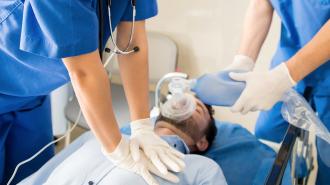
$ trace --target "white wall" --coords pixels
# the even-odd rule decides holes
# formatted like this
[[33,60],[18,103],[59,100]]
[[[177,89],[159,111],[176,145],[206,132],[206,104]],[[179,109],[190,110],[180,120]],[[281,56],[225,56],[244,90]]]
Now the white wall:
[[[193,78],[204,73],[215,72],[223,68],[230,63],[238,47],[242,25],[246,9],[249,1],[245,0],[158,0],[159,10],[159,15],[149,21],[147,25],[149,30],[163,33],[169,36],[176,41],[179,47],[179,69],[183,72],[189,73]],[[270,33],[258,61],[263,64],[257,67],[261,69],[266,68],[275,50],[277,44],[279,33],[279,21],[276,16]],[[219,119],[243,124],[247,128],[252,131],[257,117],[257,113],[251,113],[245,116],[231,113],[228,108],[217,108],[215,116]]]

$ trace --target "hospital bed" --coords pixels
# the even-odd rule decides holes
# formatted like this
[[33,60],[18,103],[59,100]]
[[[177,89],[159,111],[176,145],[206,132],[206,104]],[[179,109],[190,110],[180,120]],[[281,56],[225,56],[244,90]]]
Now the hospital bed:
[[[308,141],[308,137],[309,133],[298,128],[292,125],[289,125],[283,141],[280,148],[270,172],[264,185],[280,185],[282,181],[283,175],[286,168],[290,163],[291,160],[291,165],[293,169],[292,174],[293,172],[293,185],[303,185],[307,184],[311,172],[314,168],[313,163],[312,149],[311,145]],[[294,146],[298,144],[301,145],[301,150],[297,151],[297,147]]]

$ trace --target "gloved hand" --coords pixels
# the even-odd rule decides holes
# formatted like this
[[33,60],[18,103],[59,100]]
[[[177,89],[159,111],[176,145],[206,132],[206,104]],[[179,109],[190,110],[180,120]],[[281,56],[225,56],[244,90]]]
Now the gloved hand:
[[228,75],[235,81],[246,81],[246,86],[241,95],[232,108],[232,112],[240,112],[244,114],[250,111],[265,110],[269,109],[282,98],[283,94],[297,83],[292,79],[290,75],[287,67],[285,63],[283,63],[271,70],[266,72],[258,72],[256,71],[244,73],[235,73],[233,72]]
[[234,58],[233,62],[223,70],[230,71],[252,71],[254,67],[254,61],[250,57],[243,55],[236,55]]
[[145,119],[134,121],[130,124],[131,126],[131,151],[133,159],[138,162],[141,157],[140,148],[144,153],[151,161],[159,171],[163,174],[167,174],[169,169],[175,172],[180,172],[184,170],[185,165],[183,161],[184,155],[168,145],[167,143],[154,133],[153,126],[149,118]]
[[146,182],[149,185],[159,185],[152,175],[149,173],[151,172],[156,175],[169,181],[175,183],[179,182],[179,179],[174,174],[170,173],[170,172],[165,175],[159,172],[155,166],[148,160],[144,154],[140,149],[139,154],[140,157],[138,161],[134,161],[132,157],[132,153],[130,151],[130,143],[128,139],[124,137],[122,137],[120,142],[116,148],[112,153],[107,153],[102,147],[102,153],[115,165],[119,167],[135,173],[143,177],[143,178]]

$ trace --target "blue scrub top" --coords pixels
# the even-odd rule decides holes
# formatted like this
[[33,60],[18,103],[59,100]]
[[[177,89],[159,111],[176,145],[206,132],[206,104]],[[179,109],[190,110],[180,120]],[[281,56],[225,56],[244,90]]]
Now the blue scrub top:
[[[280,17],[282,25],[280,42],[277,50],[272,62],[272,68],[286,61],[310,41],[330,18],[330,0],[270,0],[274,9]],[[297,89],[299,92],[303,92],[306,86],[314,87],[315,94],[329,96],[330,92],[330,62],[327,62],[309,75],[305,79],[298,83]]]
[[[61,58],[78,55],[94,51],[98,48],[98,31],[97,0],[58,0],[54,1],[50,0],[8,0],[4,1],[0,1],[0,86],[0,108],[14,101],[10,97],[23,97],[44,95],[69,81],[69,77],[67,71],[62,62]],[[111,10],[113,27],[116,27],[120,21],[132,21],[132,13],[131,0],[112,0]],[[156,0],[137,0],[137,13],[136,20],[144,20],[157,14],[157,5]],[[104,24],[106,28],[103,41],[105,42],[109,36],[109,28],[108,17],[105,17]]]

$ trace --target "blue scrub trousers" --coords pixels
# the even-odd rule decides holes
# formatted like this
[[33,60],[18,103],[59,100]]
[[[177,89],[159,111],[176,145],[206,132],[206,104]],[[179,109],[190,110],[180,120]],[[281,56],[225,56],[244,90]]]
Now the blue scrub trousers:
[[[262,112],[259,117],[256,124],[255,131],[255,135],[260,138],[277,142],[281,142],[285,134],[288,127],[288,123],[284,120],[281,114],[281,109],[282,103],[277,103],[271,110]],[[327,159],[327,161],[321,160],[323,159],[330,158],[330,145],[318,138],[316,143],[318,151],[318,157],[317,155],[318,163],[318,169],[317,180],[316,185],[329,185],[330,163],[330,159]],[[309,102],[310,104],[318,114],[318,116],[327,128],[330,131],[330,96],[320,95],[313,93],[313,88],[310,93]],[[320,155],[324,155],[321,159]]]
[[[20,103],[17,107],[11,107],[12,111],[0,114],[0,184],[5,185],[11,176],[17,164],[33,155],[53,139],[51,123],[50,98],[49,96],[43,96],[39,97],[36,97]],[[19,169],[12,184],[16,184],[21,180],[28,176],[37,170],[54,155],[54,147],[52,146],[32,161],[22,166]]]

